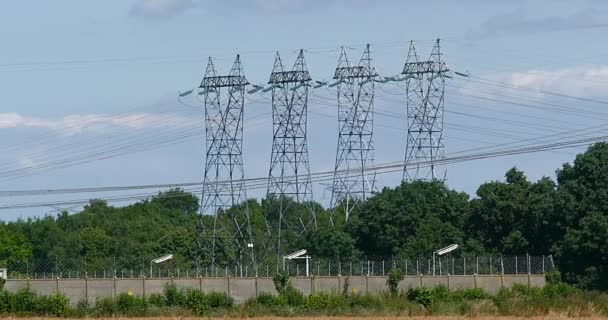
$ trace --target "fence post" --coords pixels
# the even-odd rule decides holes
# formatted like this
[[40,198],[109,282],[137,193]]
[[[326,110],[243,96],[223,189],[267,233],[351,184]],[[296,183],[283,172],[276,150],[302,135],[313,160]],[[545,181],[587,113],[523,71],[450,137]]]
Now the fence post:
[[409,275],[408,274],[408,261],[409,260],[405,259],[405,276]]
[[382,276],[385,276],[385,262],[386,261],[382,260]]
[[526,256],[527,260],[527,270],[528,276],[531,272],[531,267],[530,263],[531,261],[530,256],[527,252]]
[[479,274],[479,263],[477,255],[476,257],[476,270],[475,274]]
[[542,256],[542,273],[545,274],[545,258],[546,257]]
[[490,269],[490,274],[493,274],[493,267],[492,258],[491,255],[489,259]]
[[516,254],[515,259],[515,274],[518,275],[518,259]]
[[504,265],[503,256],[500,257],[501,269],[501,274],[505,275],[504,274]]
[[463,275],[466,275],[466,258],[467,257],[463,256]]
[[87,302],[87,304],[89,300],[88,289],[88,276],[85,276],[85,299]]
[[145,282],[146,278],[144,274],[143,273],[142,271],[142,292],[143,298],[146,298],[146,284]]

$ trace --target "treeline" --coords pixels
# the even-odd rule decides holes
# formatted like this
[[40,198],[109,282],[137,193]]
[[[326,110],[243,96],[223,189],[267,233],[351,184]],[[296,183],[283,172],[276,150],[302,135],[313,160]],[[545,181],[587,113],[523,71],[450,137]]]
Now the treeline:
[[[395,188],[386,188],[353,211],[348,222],[344,223],[341,212],[334,213],[333,225],[329,222],[330,212],[317,204],[289,204],[288,219],[295,219],[313,206],[317,216],[317,228],[310,230],[302,236],[285,236],[284,251],[306,248],[316,257],[337,258],[374,256],[395,257],[428,257],[431,252],[447,244],[458,243],[462,249],[456,254],[537,255],[553,255],[564,280],[584,288],[608,290],[608,144],[600,143],[592,146],[570,164],[565,164],[556,172],[557,180],[545,178],[530,182],[522,172],[514,168],[505,173],[505,180],[488,182],[481,185],[473,198],[464,193],[451,190],[439,182],[423,182],[405,183]],[[175,254],[174,263],[185,268],[210,264],[211,236],[200,237],[199,204],[196,196],[179,190],[172,190],[146,201],[119,208],[109,206],[103,200],[92,200],[82,212],[7,222],[0,225],[0,265],[57,266],[73,265],[85,270],[94,265],[128,265],[134,269],[147,269],[152,258],[167,253]],[[247,207],[251,217],[251,230],[255,244],[268,241],[267,222],[279,217],[263,215],[274,210],[278,199],[267,199],[262,201],[250,200],[221,214],[217,223],[225,223],[232,214],[241,214]],[[241,254],[229,239],[231,230],[217,236],[216,250],[219,264],[227,262]],[[212,216],[204,216],[204,225],[213,225]],[[263,251],[262,245],[254,250]]]

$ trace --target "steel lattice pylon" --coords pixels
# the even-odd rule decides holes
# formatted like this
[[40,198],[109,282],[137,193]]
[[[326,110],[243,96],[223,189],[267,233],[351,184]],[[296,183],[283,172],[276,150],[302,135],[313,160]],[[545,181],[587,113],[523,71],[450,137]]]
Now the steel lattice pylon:
[[[201,215],[207,214],[213,214],[213,226],[204,226],[201,218],[201,228],[199,238],[211,238],[211,264],[212,270],[216,268],[217,258],[220,246],[223,250],[231,249],[234,256],[240,254],[239,260],[230,262],[242,265],[252,265],[255,269],[255,258],[252,246],[252,237],[250,224],[249,211],[246,203],[247,197],[244,182],[244,174],[242,148],[245,88],[248,83],[243,71],[240,58],[238,54],[228,76],[218,76],[211,58],[209,60],[204,77],[200,86],[202,90],[200,94],[204,96],[206,135],[206,159],[203,189],[201,203]],[[205,239],[199,239],[200,250],[205,244]],[[234,206],[244,204],[242,210],[235,209]]]
[[291,238],[295,235],[299,236],[308,229],[316,227],[316,216],[311,205],[306,212],[290,210],[289,204],[294,201],[301,204],[309,204],[313,201],[308,151],[307,136],[307,114],[308,94],[311,78],[305,62],[303,50],[300,51],[291,71],[285,71],[279,53],[275,57],[274,65],[269,82],[272,88],[273,140],[267,192],[267,200],[276,201],[266,214],[270,242],[269,247],[275,247],[278,261],[285,252],[282,246],[284,239]]
[[367,172],[366,168],[374,164],[373,123],[375,79],[378,75],[372,64],[370,46],[367,45],[358,65],[354,66],[350,65],[345,48],[343,47],[335,73],[334,78],[337,82],[338,120],[339,131],[331,203],[331,208],[344,204],[345,218],[347,221],[350,213],[359,201],[364,200],[375,190],[375,171]]
[[410,44],[407,60],[402,73],[406,78],[407,106],[407,140],[403,180],[408,181],[425,180],[445,180],[445,171],[442,176],[437,174],[437,160],[445,158],[443,139],[444,98],[445,79],[449,70],[443,59],[440,47],[440,42],[438,38],[428,61],[420,61],[413,40]]

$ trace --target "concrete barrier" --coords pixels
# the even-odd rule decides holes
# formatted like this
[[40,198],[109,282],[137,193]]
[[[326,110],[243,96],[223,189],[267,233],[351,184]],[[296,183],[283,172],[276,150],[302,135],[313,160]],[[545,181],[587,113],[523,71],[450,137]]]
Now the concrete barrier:
[[[207,293],[212,292],[223,292],[231,295],[237,303],[241,303],[262,293],[277,294],[272,279],[267,277],[255,278],[241,278],[220,277],[212,278],[146,279],[148,278],[112,279],[58,279],[36,280],[7,280],[5,287],[9,292],[16,292],[29,286],[36,293],[42,295],[50,295],[56,292],[64,293],[73,305],[84,299],[91,303],[102,298],[114,298],[122,293],[130,292],[136,296],[147,297],[154,293],[162,293],[166,285],[173,284],[180,288],[190,288],[200,290]],[[515,284],[519,284],[537,287],[542,287],[546,283],[544,275],[469,275],[443,276],[407,276],[399,284],[399,289],[403,291],[421,286],[430,288],[441,285],[453,290],[460,290],[474,288],[480,288],[491,294],[495,294],[503,287],[509,287]],[[387,277],[375,276],[337,276],[333,277],[295,277],[290,280],[292,285],[306,295],[317,292],[330,292],[341,293],[346,287],[349,293],[376,294],[388,291]]]

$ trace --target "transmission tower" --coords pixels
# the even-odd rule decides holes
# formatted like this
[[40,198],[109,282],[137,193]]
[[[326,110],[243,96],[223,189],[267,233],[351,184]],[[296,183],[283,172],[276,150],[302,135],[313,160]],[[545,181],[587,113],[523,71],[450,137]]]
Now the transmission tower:
[[[212,226],[201,225],[204,229],[198,237],[211,237],[211,262],[212,270],[216,268],[220,249],[225,250],[227,246],[232,252],[227,256],[233,256],[236,261],[229,261],[241,265],[252,265],[255,269],[255,260],[252,243],[252,238],[248,208],[246,204],[247,197],[244,182],[244,175],[242,149],[245,87],[249,84],[243,72],[240,56],[238,54],[228,75],[217,76],[212,58],[209,59],[205,74],[200,87],[203,90],[199,93],[204,96],[206,135],[206,159],[203,189],[201,203],[201,215],[213,214],[213,221]],[[233,208],[244,203],[244,208],[240,211]],[[205,246],[205,239],[199,239],[199,245]]]
[[407,140],[403,180],[408,181],[420,180],[425,181],[445,179],[445,170],[442,175],[437,173],[437,160],[445,158],[443,138],[444,97],[445,79],[449,70],[443,59],[440,47],[440,40],[438,39],[435,44],[429,59],[425,61],[420,61],[413,40],[410,44],[407,60],[402,73],[406,78],[407,112]]
[[308,151],[307,136],[307,114],[308,94],[311,78],[305,62],[303,50],[300,51],[291,71],[285,71],[279,53],[277,53],[269,82],[272,89],[273,139],[267,194],[267,199],[275,202],[270,212],[266,213],[268,228],[279,262],[286,249],[282,247],[284,240],[302,235],[308,229],[316,227],[316,219],[314,209],[310,205],[308,210],[291,210],[290,203],[310,204],[313,200]]
[[[359,201],[364,201],[375,189],[375,172],[367,172],[366,168],[374,163],[373,125],[374,93],[374,80],[378,76],[372,62],[369,43],[362,56],[358,65],[351,66],[348,59],[346,50],[343,46],[334,77],[337,87],[338,115],[338,125],[339,129],[334,178],[332,189],[331,208],[344,204],[345,219],[348,220],[350,213]],[[332,209],[332,223],[334,214]]]

